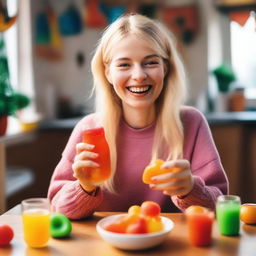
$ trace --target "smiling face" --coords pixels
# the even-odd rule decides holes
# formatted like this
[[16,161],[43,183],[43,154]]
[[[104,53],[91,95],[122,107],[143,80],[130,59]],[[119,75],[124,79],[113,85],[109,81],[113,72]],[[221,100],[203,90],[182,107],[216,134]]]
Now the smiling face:
[[122,102],[124,114],[133,113],[137,111],[140,113],[154,114],[156,100],[159,96],[163,88],[163,84],[165,72],[164,60],[151,48],[148,46],[149,44],[134,35],[128,35],[117,44],[111,51],[111,59],[110,63],[106,64],[106,76],[110,84],[113,86],[114,90]]

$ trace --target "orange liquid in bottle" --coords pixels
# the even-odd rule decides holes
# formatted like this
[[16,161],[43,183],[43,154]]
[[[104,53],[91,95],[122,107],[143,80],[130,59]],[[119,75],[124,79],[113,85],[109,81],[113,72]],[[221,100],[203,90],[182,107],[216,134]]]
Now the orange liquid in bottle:
[[94,183],[101,182],[108,179],[109,178],[111,173],[110,156],[109,147],[107,142],[105,138],[104,129],[102,128],[97,128],[93,129],[89,129],[84,131],[83,134],[83,142],[86,143],[91,144],[96,146],[91,150],[91,151],[99,154],[97,158],[95,160],[99,165],[99,167],[87,167],[85,171],[88,179],[89,180]]

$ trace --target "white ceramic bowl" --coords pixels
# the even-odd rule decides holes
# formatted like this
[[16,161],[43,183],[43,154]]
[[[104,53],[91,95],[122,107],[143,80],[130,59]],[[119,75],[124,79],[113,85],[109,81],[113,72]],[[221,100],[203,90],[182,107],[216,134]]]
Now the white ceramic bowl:
[[165,240],[172,229],[173,229],[174,225],[173,221],[165,217],[160,216],[164,225],[164,229],[163,231],[144,234],[124,234],[116,233],[108,231],[103,228],[104,224],[116,218],[126,214],[120,214],[118,215],[114,215],[106,217],[102,219],[97,223],[96,227],[97,231],[102,238],[107,242],[113,246],[121,249],[128,250],[140,250],[150,248],[160,244]]

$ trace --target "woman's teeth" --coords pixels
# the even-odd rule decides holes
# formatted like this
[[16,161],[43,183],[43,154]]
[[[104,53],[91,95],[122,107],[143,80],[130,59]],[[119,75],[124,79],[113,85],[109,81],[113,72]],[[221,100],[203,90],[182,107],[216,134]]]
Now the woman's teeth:
[[138,87],[132,86],[134,87],[127,87],[128,90],[133,93],[138,93],[140,94],[148,92],[151,88],[151,86],[142,86]]

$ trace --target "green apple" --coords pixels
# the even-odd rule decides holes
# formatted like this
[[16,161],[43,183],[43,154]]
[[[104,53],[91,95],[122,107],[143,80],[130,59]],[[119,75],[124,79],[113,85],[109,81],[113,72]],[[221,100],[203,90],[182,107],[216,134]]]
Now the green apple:
[[70,221],[65,215],[58,213],[52,213],[50,219],[50,232],[52,237],[57,238],[67,237],[71,232],[72,228],[72,225]]

